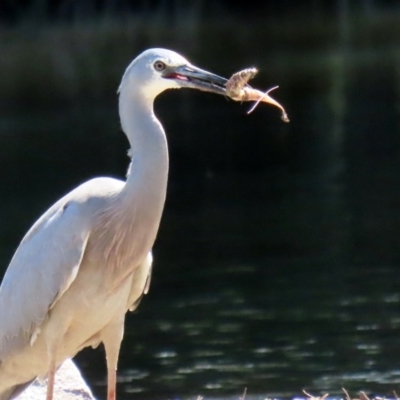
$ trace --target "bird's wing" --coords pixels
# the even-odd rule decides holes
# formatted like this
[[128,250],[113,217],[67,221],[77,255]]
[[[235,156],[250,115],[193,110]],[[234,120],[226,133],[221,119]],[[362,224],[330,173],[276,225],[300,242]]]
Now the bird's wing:
[[152,265],[153,259],[151,251],[147,255],[145,259],[138,267],[134,272],[135,276],[131,290],[128,300],[127,307],[129,311],[133,311],[137,308],[141,301],[144,295],[148,293],[150,285],[152,272]]
[[85,224],[85,220],[82,216],[81,207],[75,202],[60,201],[45,213],[36,223],[27,234],[18,248],[9,266],[0,288],[0,362],[10,355],[34,341],[36,336],[40,330],[40,326],[46,318],[50,309],[68,288],[76,277],[90,233]]

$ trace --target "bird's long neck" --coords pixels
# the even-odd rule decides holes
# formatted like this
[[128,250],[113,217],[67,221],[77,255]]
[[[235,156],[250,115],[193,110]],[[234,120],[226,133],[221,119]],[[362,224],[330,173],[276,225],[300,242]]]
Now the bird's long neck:
[[162,209],[165,200],[165,196],[168,174],[168,151],[165,133],[162,126],[156,117],[153,110],[153,100],[147,98],[140,93],[133,95],[122,90],[119,99],[119,110],[122,128],[128,138],[131,148],[130,152],[132,158],[125,187],[123,193],[129,200],[133,198],[138,201],[142,199],[148,202],[157,203],[158,207]]
[[[167,143],[164,131],[160,123],[155,116],[153,110],[153,101],[139,95],[133,96],[122,89],[119,100],[119,110],[122,127],[130,142],[132,159],[126,182],[112,210],[113,216],[112,220],[115,221],[113,245],[110,249],[110,254],[123,255],[123,258],[114,263],[123,275],[129,274],[129,269],[126,264],[136,267],[144,258],[153,245],[158,229],[165,201],[168,173],[168,152]],[[121,279],[124,276],[118,274]]]

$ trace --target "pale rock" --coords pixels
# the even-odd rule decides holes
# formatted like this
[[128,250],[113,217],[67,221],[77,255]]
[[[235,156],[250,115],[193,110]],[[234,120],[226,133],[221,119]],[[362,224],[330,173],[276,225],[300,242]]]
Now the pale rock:
[[[84,380],[79,370],[73,362],[72,360],[67,360],[58,370],[55,377],[54,400],[95,400],[90,389]],[[22,400],[41,400],[46,399],[47,381],[40,382],[36,380],[23,392],[15,399]]]

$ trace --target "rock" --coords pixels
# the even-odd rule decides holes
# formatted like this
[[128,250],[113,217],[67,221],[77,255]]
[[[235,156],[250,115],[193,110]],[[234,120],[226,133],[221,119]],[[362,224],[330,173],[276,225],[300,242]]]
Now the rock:
[[[67,360],[58,370],[55,377],[54,400],[95,400],[90,389],[84,380],[79,370],[73,362],[72,360]],[[22,400],[41,400],[46,399],[47,381],[40,382],[36,380],[23,392],[15,399]]]

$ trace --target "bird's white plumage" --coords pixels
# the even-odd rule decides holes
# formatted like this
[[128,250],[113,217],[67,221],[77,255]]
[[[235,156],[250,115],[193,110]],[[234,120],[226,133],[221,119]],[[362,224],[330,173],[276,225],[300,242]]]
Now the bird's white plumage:
[[[108,178],[97,178],[84,183],[58,201],[34,224],[20,244],[9,266],[0,288],[0,400],[8,400],[38,377],[48,375],[51,382],[58,366],[86,346],[96,346],[102,342],[105,348],[108,374],[108,400],[115,400],[116,370],[126,310],[137,308],[142,295],[148,293],[152,264],[151,251],[158,229],[165,201],[168,172],[168,150],[164,131],[153,111],[153,102],[156,96],[166,89],[188,87],[224,94],[221,88],[210,83],[214,79],[221,83],[221,78],[191,66],[186,59],[174,52],[162,49],[150,49],[138,56],[127,68],[119,89],[119,111],[122,127],[132,147],[132,161],[126,182]],[[53,383],[48,384],[47,400],[52,400]],[[158,62],[162,62],[162,68],[155,68]]]
[[52,207],[33,225],[24,238],[13,257],[0,288],[0,362],[28,344],[31,340],[33,334],[37,334],[41,325],[56,302],[69,287],[77,275],[90,233],[91,226],[90,201],[106,198],[123,185],[121,181],[104,178],[90,181],[80,186],[60,200]]
[[156,61],[161,61],[170,67],[176,67],[189,64],[188,60],[177,53],[164,49],[157,48],[146,50],[129,65],[124,74],[118,91],[120,92],[123,87],[132,88],[133,91],[141,90],[144,97],[148,98],[152,102],[156,96],[167,89],[177,89],[181,88],[178,82],[172,80],[160,79],[160,73],[154,70],[153,66]]

